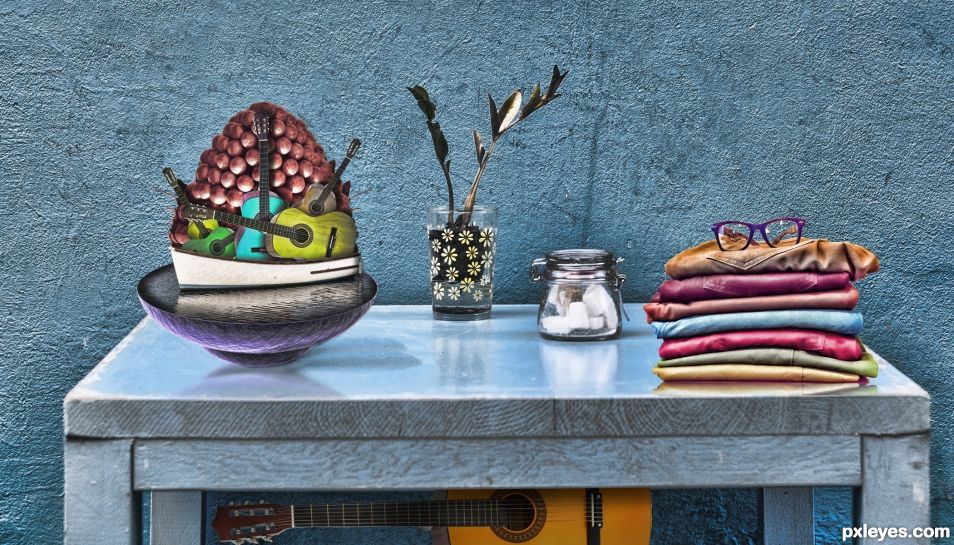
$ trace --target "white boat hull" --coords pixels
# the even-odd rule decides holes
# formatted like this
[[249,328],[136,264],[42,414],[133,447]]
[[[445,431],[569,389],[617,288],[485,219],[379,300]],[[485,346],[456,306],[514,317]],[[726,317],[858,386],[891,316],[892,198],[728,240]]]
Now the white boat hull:
[[183,251],[170,247],[175,272],[181,289],[217,289],[263,287],[306,284],[334,280],[349,277],[361,272],[361,262],[360,255],[317,262],[256,262],[217,258]]

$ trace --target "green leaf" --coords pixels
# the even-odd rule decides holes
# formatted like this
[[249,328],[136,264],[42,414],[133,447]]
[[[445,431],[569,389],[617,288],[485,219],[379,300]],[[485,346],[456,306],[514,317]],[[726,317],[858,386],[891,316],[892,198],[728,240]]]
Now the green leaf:
[[434,119],[436,112],[436,107],[430,100],[426,89],[419,85],[412,87],[407,87],[408,91],[414,96],[417,101],[419,107],[425,115],[428,121],[432,121]]
[[431,134],[435,152],[442,165],[444,163],[448,154],[448,144],[440,126],[438,122],[430,122],[428,126]]
[[521,90],[517,89],[507,98],[501,107],[499,114],[500,122],[499,132],[504,132],[513,125],[519,113],[522,100],[522,94]]
[[491,120],[492,137],[496,137],[499,133],[500,122],[497,107],[492,97],[488,92],[488,97],[490,110]]
[[473,133],[473,137],[476,151],[476,155],[478,164],[482,163],[485,153],[485,149],[483,144],[482,139],[478,131],[474,129]]

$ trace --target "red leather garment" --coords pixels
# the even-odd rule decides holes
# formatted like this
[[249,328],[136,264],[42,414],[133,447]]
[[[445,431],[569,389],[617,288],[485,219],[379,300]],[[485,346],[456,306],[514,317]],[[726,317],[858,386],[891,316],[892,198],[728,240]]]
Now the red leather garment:
[[858,292],[852,285],[840,290],[833,291],[800,293],[724,299],[713,299],[682,303],[671,303],[651,302],[644,305],[648,322],[657,321],[674,321],[685,317],[708,314],[787,309],[822,309],[853,310],[858,300]]
[[768,329],[724,332],[694,337],[667,339],[663,342],[659,352],[661,359],[671,359],[699,354],[757,347],[770,347],[787,348],[812,352],[845,361],[855,361],[861,359],[863,350],[861,343],[854,337],[816,330],[784,329]]
[[663,282],[652,302],[678,302],[687,303],[700,300],[749,297],[840,290],[850,285],[850,276],[848,272],[836,273],[792,272],[788,273],[771,273],[740,275],[728,274],[697,276],[681,280],[671,279]]

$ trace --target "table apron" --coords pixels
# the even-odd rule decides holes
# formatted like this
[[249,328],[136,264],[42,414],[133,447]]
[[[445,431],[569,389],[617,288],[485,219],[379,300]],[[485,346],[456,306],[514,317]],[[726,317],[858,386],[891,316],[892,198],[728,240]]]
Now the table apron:
[[573,438],[269,440],[136,440],[133,447],[133,485],[136,490],[223,490],[246,491],[440,489],[446,488],[699,487],[853,486],[862,484],[860,436],[749,436],[725,437]]

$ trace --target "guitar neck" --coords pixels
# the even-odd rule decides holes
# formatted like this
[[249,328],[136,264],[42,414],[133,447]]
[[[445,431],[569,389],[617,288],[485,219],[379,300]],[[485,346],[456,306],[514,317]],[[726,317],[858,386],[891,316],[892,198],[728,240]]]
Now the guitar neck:
[[267,134],[259,137],[259,204],[260,208],[258,217],[266,220],[270,218],[269,198],[269,187],[270,183],[269,178],[269,169],[270,163]]
[[488,499],[479,500],[451,500],[408,502],[384,502],[362,503],[294,505],[288,506],[289,514],[294,513],[294,527],[355,527],[378,526],[438,526],[449,527],[472,526],[496,526],[505,522],[503,512],[500,508],[500,500]]
[[344,158],[333,174],[333,178],[326,183],[318,197],[317,202],[323,203],[336,185],[341,181],[341,177],[344,173],[351,160],[357,152],[358,149],[361,143],[359,139],[356,138],[352,140]]
[[190,201],[183,188],[183,183],[178,178],[171,167],[164,167],[163,172],[165,178],[174,191],[177,203],[184,206],[190,204]]
[[221,223],[237,226],[242,226],[285,238],[295,238],[297,233],[294,228],[277,225],[270,222],[246,217],[217,210],[211,210],[213,218]]

